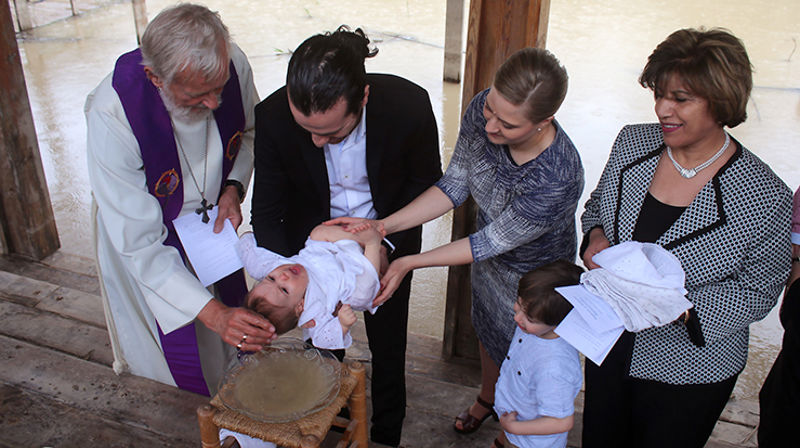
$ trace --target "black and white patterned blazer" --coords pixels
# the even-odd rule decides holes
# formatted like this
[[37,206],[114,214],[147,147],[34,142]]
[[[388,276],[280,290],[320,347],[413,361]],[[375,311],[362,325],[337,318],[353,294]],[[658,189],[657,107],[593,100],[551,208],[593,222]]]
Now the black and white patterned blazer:
[[[704,384],[722,381],[741,371],[747,359],[749,325],[765,317],[776,303],[788,274],[791,262],[790,227],[792,196],[788,186],[765,164],[735,140],[736,153],[702,189],[678,219],[656,242],[678,257],[686,274],[687,298],[693,303],[698,314],[706,345],[700,348],[690,342],[686,328],[681,322],[637,332],[628,372],[633,377],[675,384]],[[664,148],[661,127],[657,124],[626,125],[619,133],[598,185],[587,201],[582,219],[583,232],[600,225],[612,245],[631,240],[643,201]]]

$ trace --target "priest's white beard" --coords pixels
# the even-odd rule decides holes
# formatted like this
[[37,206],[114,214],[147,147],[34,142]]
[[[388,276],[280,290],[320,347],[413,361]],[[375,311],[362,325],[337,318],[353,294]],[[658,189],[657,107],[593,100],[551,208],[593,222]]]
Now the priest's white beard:
[[[167,111],[173,119],[185,123],[195,123],[201,121],[205,121],[213,110],[201,104],[194,106],[181,106],[177,105],[173,95],[170,92],[166,85],[165,88],[159,89],[159,93]],[[222,103],[221,95],[217,95],[217,99],[218,105]]]

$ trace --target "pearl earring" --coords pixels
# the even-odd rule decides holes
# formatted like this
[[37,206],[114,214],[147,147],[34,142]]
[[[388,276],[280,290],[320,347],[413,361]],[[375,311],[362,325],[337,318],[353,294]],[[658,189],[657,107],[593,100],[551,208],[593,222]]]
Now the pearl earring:
[[541,132],[542,130],[542,128],[537,128],[537,132]]

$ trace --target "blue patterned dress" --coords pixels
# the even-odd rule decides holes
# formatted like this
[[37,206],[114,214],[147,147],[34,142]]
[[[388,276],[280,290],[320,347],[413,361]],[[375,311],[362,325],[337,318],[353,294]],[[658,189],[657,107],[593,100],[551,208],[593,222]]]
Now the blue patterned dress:
[[561,127],[554,121],[557,133],[551,145],[536,158],[520,166],[512,160],[507,146],[494,144],[488,140],[485,130],[486,121],[482,113],[488,89],[474,97],[465,113],[454,153],[446,172],[436,185],[459,207],[471,194],[478,206],[477,231],[469,236],[474,262],[472,266],[472,322],[479,339],[498,366],[502,363],[515,329],[513,305],[517,297],[518,282],[523,274],[539,266],[560,259],[575,260],[577,243],[575,213],[584,183],[583,167],[575,146]]

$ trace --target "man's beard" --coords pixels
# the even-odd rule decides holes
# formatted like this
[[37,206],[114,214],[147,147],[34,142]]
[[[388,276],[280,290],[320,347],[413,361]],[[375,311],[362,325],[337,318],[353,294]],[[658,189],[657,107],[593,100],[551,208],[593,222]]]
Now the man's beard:
[[[213,110],[201,104],[194,106],[181,106],[177,105],[173,95],[170,92],[166,85],[165,88],[159,89],[159,93],[166,109],[173,119],[179,121],[186,123],[193,123],[206,120]],[[221,95],[217,95],[218,104],[222,103]]]

